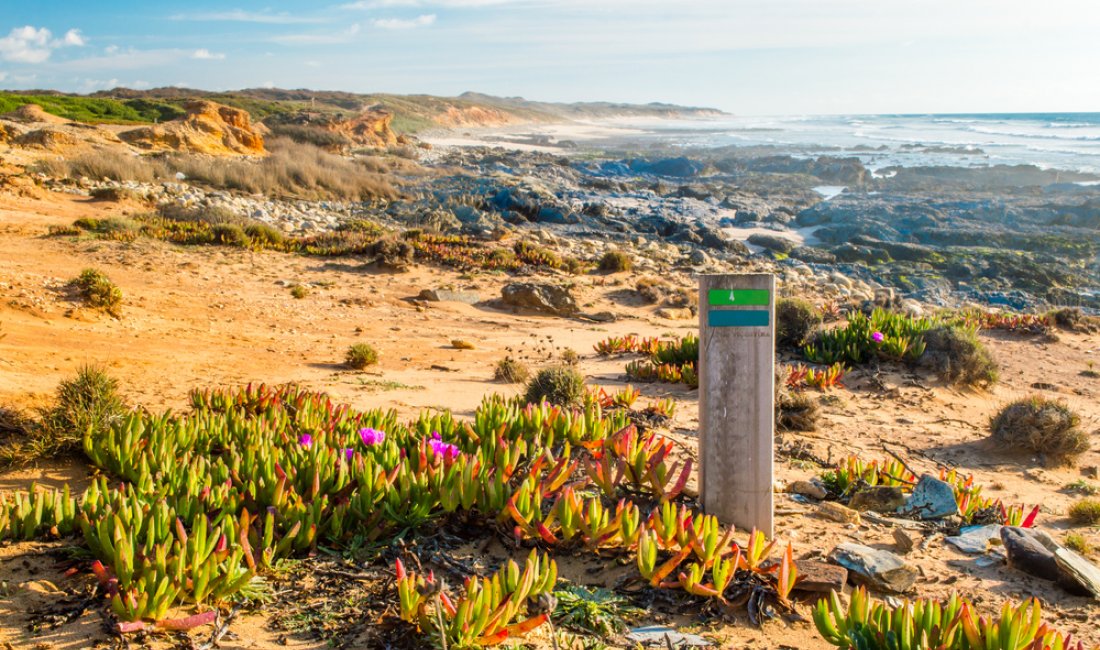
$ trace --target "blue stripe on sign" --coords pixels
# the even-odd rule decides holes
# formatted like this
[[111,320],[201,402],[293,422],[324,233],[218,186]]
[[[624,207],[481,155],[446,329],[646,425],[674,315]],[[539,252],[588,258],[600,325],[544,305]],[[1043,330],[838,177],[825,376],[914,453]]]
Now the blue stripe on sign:
[[769,310],[713,310],[708,312],[708,326],[713,327],[757,327],[769,325]]

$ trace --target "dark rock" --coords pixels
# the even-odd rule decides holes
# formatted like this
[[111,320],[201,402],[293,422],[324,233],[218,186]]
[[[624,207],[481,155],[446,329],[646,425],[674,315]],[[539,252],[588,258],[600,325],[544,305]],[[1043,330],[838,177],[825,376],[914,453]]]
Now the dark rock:
[[557,207],[543,206],[538,211],[535,221],[540,223],[557,224],[575,224],[580,222],[579,217],[567,209]]
[[789,254],[790,257],[807,263],[828,264],[834,264],[837,260],[835,255],[823,249],[807,246],[800,246],[793,249]]
[[630,169],[637,172],[669,177],[686,178],[694,177],[700,174],[704,168],[704,163],[684,157],[664,159],[651,162],[646,160],[635,160],[630,162]]
[[875,549],[864,545],[852,543],[845,543],[836,547],[830,555],[831,560],[848,569],[853,579],[875,589],[898,593],[906,592],[915,582],[919,574],[917,569],[898,556],[888,551]]
[[564,287],[553,285],[529,283],[511,283],[502,288],[502,300],[505,305],[517,308],[527,309],[562,316],[575,316],[579,310],[575,299],[569,289]]
[[1001,539],[1007,555],[1007,562],[1009,566],[1030,575],[1052,581],[1057,581],[1061,574],[1053,553],[1042,544],[1024,528],[1009,526],[1003,526],[1000,532]]
[[788,254],[796,247],[796,243],[788,238],[780,236],[757,233],[748,237],[748,242],[768,250],[783,254]]

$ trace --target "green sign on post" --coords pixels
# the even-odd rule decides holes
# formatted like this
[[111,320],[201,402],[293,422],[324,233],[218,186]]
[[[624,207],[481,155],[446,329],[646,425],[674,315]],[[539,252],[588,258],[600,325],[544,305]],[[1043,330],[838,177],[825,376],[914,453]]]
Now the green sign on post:
[[768,306],[770,302],[770,291],[765,289],[711,289],[708,293],[708,302],[710,306]]

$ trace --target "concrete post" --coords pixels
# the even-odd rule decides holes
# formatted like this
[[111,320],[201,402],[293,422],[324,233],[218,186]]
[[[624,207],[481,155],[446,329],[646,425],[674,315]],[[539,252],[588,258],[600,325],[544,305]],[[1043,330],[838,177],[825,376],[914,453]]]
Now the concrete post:
[[699,379],[700,421],[700,495],[704,510],[724,522],[746,530],[756,528],[772,538],[774,530],[774,485],[775,276],[770,274],[701,275],[699,305],[700,327]]

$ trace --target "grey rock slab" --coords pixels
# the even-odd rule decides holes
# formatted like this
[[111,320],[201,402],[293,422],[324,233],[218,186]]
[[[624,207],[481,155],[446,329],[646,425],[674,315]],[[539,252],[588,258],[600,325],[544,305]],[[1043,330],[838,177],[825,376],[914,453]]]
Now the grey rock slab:
[[710,641],[696,634],[682,633],[666,626],[647,626],[631,629],[626,636],[628,641],[648,647],[657,646],[662,648],[669,647],[670,643],[672,648],[692,647],[708,647],[713,645]]
[[1018,527],[1004,526],[999,533],[1006,552],[1008,566],[1033,576],[1053,581],[1057,581],[1061,575],[1053,552],[1042,543],[1026,529]]
[[853,579],[880,590],[901,593],[907,591],[915,582],[918,576],[918,570],[893,553],[854,543],[845,543],[837,546],[830,555],[830,559],[849,570]]
[[945,541],[965,553],[978,555],[988,552],[992,540],[1000,541],[1001,525],[986,525],[984,526],[972,526],[961,529],[959,536],[947,537]]
[[925,474],[921,477],[905,505],[898,509],[898,513],[924,520],[940,519],[957,514],[958,508],[953,487],[949,484],[929,474]]
[[1069,577],[1086,590],[1096,599],[1100,599],[1100,569],[1079,554],[1063,547],[1054,552],[1055,559],[1063,574]]
[[568,288],[554,285],[530,283],[511,283],[502,288],[502,302],[508,306],[526,309],[563,316],[575,316],[579,310],[576,300]]
[[432,302],[458,302],[468,304],[474,304],[480,301],[480,297],[476,292],[461,291],[457,291],[442,289],[423,289],[419,295],[420,299]]

